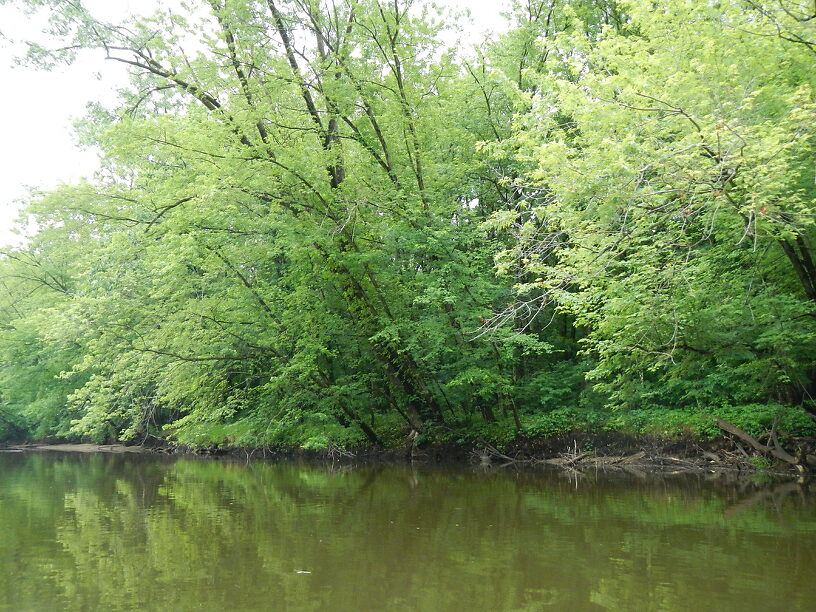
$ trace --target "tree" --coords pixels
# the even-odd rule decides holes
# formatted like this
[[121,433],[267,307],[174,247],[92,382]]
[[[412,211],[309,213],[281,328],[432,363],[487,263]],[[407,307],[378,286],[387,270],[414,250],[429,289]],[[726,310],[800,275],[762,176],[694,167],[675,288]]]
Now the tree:
[[663,6],[660,12],[636,3],[623,3],[623,27],[577,28],[542,43],[556,65],[538,71],[538,90],[508,149],[529,166],[523,182],[525,197],[515,208],[494,215],[494,227],[514,232],[517,242],[500,258],[503,271],[516,272],[521,300],[503,316],[514,317],[521,311],[536,313],[549,304],[570,312],[591,331],[584,346],[600,359],[592,375],[617,403],[628,405],[746,403],[760,398],[785,402],[811,401],[813,391],[814,307],[812,285],[814,186],[814,61],[813,46],[805,38],[807,17],[791,11],[787,4],[732,2],[708,3],[691,0]]
[[[82,126],[83,138],[103,148],[104,169],[96,183],[61,190],[33,204],[39,223],[92,239],[93,253],[76,264],[77,288],[64,308],[79,322],[80,356],[63,375],[80,377],[71,399],[74,432],[101,437],[116,435],[132,438],[146,434],[148,424],[177,420],[173,431],[195,434],[230,422],[254,433],[312,427],[323,444],[327,421],[358,428],[372,444],[380,442],[373,423],[377,414],[397,414],[413,429],[476,415],[489,421],[514,410],[513,367],[522,358],[510,331],[482,344],[469,344],[469,330],[508,296],[507,283],[493,278],[491,264],[498,242],[484,239],[481,223],[494,208],[496,186],[481,179],[474,132],[465,121],[483,124],[470,100],[474,85],[438,41],[441,25],[426,6],[397,2],[208,2],[186,17],[170,11],[124,25],[103,24],[76,2],[30,2],[49,11],[60,51],[32,44],[29,59],[43,65],[70,59],[77,49],[94,49],[131,70],[133,85],[118,110],[97,109]],[[527,341],[526,359],[547,348]]]
[[758,421],[772,407],[810,402],[814,391],[816,271],[813,261],[815,71],[808,16],[785,5],[687,0],[651,12],[636,3],[605,0],[530,0],[511,4],[512,30],[466,54],[440,43],[445,19],[426,4],[408,1],[212,0],[120,24],[105,24],[74,0],[29,0],[19,4],[50,16],[51,37],[30,45],[29,61],[45,67],[93,51],[128,69],[132,82],[113,109],[97,105],[80,125],[80,138],[103,151],[103,167],[95,180],[38,195],[29,208],[40,231],[29,245],[5,252],[0,269],[7,290],[0,333],[0,408],[38,434],[141,441],[163,432],[186,444],[288,444],[318,446],[397,443],[420,435],[473,442],[561,428],[615,417],[597,407],[705,409],[747,404]]

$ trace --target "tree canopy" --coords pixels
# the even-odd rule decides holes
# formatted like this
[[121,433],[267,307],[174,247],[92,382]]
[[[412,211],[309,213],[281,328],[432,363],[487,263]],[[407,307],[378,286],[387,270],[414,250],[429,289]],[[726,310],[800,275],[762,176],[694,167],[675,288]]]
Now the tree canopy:
[[82,140],[102,150],[102,168],[93,180],[39,195],[28,205],[37,229],[27,244],[0,255],[0,433],[138,441],[165,435],[185,444],[391,445],[411,431],[449,441],[499,439],[585,426],[710,431],[712,415],[757,427],[783,421],[791,432],[811,430],[816,378],[816,269],[814,262],[816,71],[816,8],[808,3],[686,0],[652,6],[607,0],[524,0],[509,6],[510,31],[466,49],[447,47],[444,30],[457,27],[456,17],[412,0],[202,0],[120,24],[105,23],[74,0],[26,0],[20,8],[47,13],[52,32],[29,45],[28,61],[46,68],[90,49],[128,67],[131,83],[113,109],[97,105],[78,126]]

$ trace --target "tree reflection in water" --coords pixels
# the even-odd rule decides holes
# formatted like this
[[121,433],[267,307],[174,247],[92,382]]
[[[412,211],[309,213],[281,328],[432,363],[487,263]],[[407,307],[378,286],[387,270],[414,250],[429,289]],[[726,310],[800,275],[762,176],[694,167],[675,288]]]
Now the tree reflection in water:
[[0,454],[0,610],[180,610],[203,609],[256,610],[606,610],[807,609],[816,594],[812,573],[816,548],[814,497],[806,488],[788,482],[766,487],[726,477],[653,477],[585,475],[570,479],[557,472],[521,472],[397,466],[364,466],[339,470],[319,466],[157,458],[138,456]]

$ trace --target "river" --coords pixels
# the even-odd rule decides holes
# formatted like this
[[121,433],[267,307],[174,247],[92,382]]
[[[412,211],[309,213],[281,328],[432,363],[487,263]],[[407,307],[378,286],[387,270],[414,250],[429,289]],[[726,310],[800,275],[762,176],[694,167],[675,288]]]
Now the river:
[[816,610],[816,494],[794,483],[759,483],[726,474],[662,475],[593,472],[580,475],[563,472],[472,467],[332,466],[95,454],[41,453],[0,453],[0,610],[13,612],[70,610],[391,611],[684,610]]

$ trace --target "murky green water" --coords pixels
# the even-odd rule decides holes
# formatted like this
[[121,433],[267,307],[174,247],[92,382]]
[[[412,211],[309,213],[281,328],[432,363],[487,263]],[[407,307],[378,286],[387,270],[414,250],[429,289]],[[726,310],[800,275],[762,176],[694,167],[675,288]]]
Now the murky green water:
[[570,610],[816,610],[816,496],[794,484],[766,488],[694,477],[583,476],[576,481],[562,474],[468,469],[365,467],[338,470],[296,465],[245,464],[202,460],[168,460],[139,456],[0,453],[0,610],[229,610],[433,611]]

